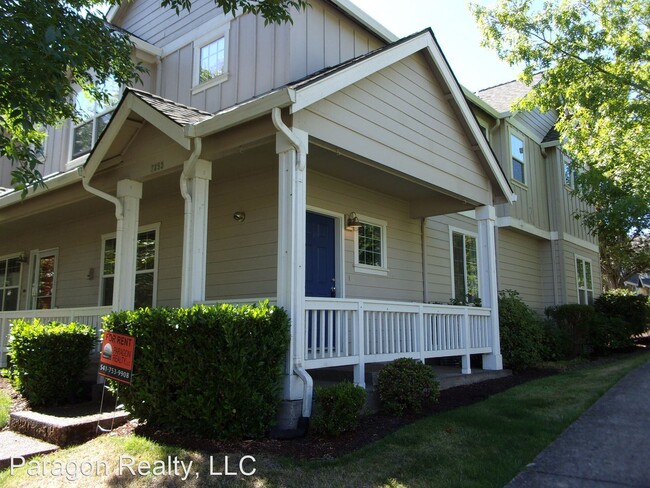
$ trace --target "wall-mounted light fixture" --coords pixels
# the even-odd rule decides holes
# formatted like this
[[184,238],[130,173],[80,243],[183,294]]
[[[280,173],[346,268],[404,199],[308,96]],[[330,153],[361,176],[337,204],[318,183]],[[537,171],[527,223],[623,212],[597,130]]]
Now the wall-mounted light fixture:
[[18,262],[24,264],[28,263],[28,260],[25,254],[26,253],[21,253],[17,258]]
[[346,229],[348,230],[352,230],[357,229],[362,227],[363,225],[359,220],[355,212],[351,212],[351,213],[347,215],[346,222]]
[[245,220],[246,216],[245,212],[241,211],[236,211],[233,215],[233,219],[236,221],[241,223],[242,222]]

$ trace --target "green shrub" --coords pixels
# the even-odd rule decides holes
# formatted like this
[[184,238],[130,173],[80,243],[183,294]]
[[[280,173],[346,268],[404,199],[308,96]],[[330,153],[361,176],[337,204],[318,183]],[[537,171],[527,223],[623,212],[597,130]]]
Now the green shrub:
[[338,436],[344,432],[357,428],[360,412],[364,405],[367,393],[363,387],[345,381],[331,387],[316,387],[314,411],[312,423],[315,430],[329,436]]
[[605,327],[600,317],[597,317],[595,309],[591,305],[571,304],[560,305],[546,308],[546,315],[551,318],[563,333],[568,337],[568,359],[583,355],[588,355],[594,352],[594,338],[598,335],[594,332]]
[[621,319],[625,324],[626,333],[632,336],[636,336],[646,333],[650,328],[650,298],[642,295],[635,295],[628,290],[623,289],[621,290],[612,290],[605,293],[595,300],[594,305],[596,310],[608,317]]
[[285,358],[289,343],[289,320],[284,310],[263,304],[238,307],[227,305],[212,307],[198,305],[188,309],[143,309],[113,313],[108,318],[105,325],[106,330],[132,335],[136,341],[132,386],[110,382],[116,388],[127,409],[136,417],[147,421],[148,425],[169,430],[218,438],[257,437],[264,435],[274,420],[280,403],[281,381]]
[[546,335],[543,322],[536,312],[526,305],[515,290],[504,290],[499,292],[499,317],[501,350],[505,366],[514,370],[521,370],[532,367],[544,359]]
[[381,405],[383,410],[390,415],[402,415],[406,413],[417,413],[421,411],[424,402],[431,401],[437,401],[439,396],[439,384],[431,367],[411,358],[400,358],[389,363],[380,370],[378,378],[378,388]]
[[45,325],[36,319],[32,322],[21,320],[14,322],[8,347],[11,360],[10,377],[13,386],[26,397],[31,405],[54,405],[67,403],[76,400],[80,392],[84,373],[89,364],[89,356],[96,340],[94,328],[76,323],[62,324],[55,321]]

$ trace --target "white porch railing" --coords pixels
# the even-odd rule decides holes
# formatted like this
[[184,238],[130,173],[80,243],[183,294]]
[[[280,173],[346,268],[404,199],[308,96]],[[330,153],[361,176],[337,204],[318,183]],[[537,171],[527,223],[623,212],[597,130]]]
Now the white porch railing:
[[67,308],[40,310],[23,310],[7,312],[0,312],[0,367],[6,367],[6,361],[7,349],[11,326],[15,320],[20,319],[30,320],[37,318],[44,322],[57,321],[64,323],[75,322],[91,326],[95,329],[97,339],[96,350],[99,351],[99,340],[101,332],[102,321],[101,318],[106,315],[111,313],[111,306],[103,307]]
[[427,358],[491,353],[490,308],[467,307],[367,300],[315,298],[307,298],[305,302],[305,323],[306,329],[304,357],[306,369],[390,361],[402,357],[410,357],[423,360]]

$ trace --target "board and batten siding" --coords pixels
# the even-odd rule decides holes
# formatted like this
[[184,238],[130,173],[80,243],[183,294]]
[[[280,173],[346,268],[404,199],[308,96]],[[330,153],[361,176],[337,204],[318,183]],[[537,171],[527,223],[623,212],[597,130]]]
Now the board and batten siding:
[[295,124],[320,139],[439,188],[443,192],[483,204],[491,203],[489,192],[490,183],[464,132],[424,59],[420,54],[415,54],[364,79],[310,106],[294,115]]
[[536,108],[531,111],[522,111],[515,114],[513,118],[521,123],[531,130],[535,135],[538,141],[542,141],[550,130],[554,125],[557,118],[557,113],[553,110],[543,113],[538,109]]

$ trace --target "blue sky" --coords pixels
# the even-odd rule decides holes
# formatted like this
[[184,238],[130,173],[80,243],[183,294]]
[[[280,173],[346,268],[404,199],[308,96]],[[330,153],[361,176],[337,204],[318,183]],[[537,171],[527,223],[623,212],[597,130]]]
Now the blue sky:
[[[399,37],[403,37],[427,27],[431,27],[446,57],[459,81],[472,91],[515,79],[518,72],[503,62],[490,50],[480,47],[481,38],[477,26],[465,0],[368,0],[350,0],[355,4]],[[477,3],[488,6],[496,2],[488,0],[478,0]]]

